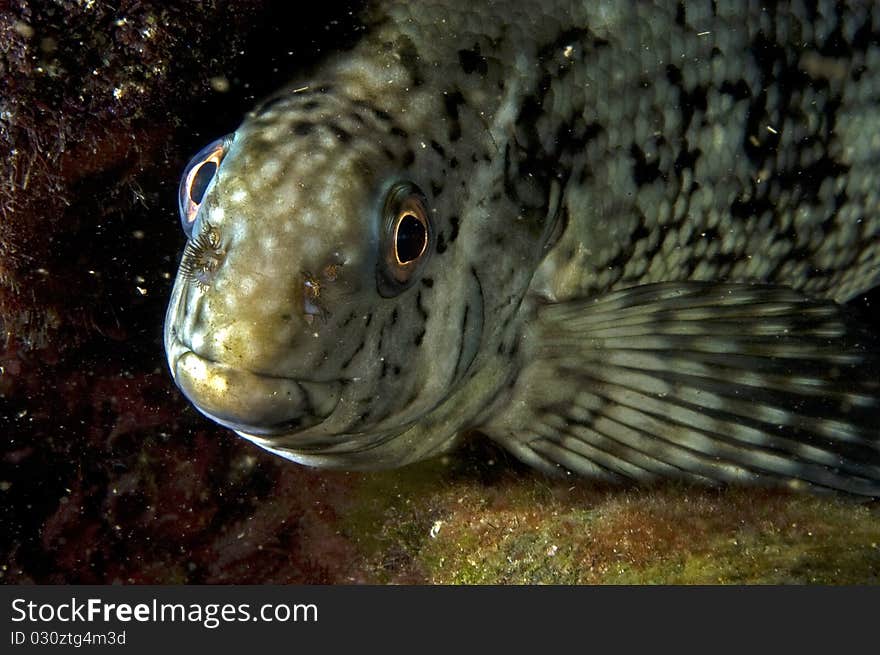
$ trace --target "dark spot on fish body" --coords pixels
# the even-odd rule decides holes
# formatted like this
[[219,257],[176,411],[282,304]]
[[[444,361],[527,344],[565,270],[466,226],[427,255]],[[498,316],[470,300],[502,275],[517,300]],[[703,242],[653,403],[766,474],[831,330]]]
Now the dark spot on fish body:
[[298,136],[306,136],[310,134],[314,128],[314,124],[307,122],[299,122],[294,124],[293,129],[294,133]]
[[479,43],[468,49],[463,49],[458,51],[458,57],[460,65],[465,74],[469,75],[475,72],[482,76],[486,75],[488,71],[488,63],[486,58],[481,55]]
[[637,144],[633,143],[630,149],[630,154],[633,159],[633,179],[636,185],[640,187],[654,182],[660,175],[660,170],[659,161],[648,162],[645,153]]
[[436,140],[430,140],[430,144],[433,150],[438,153],[441,157],[445,157],[445,150]]
[[[598,123],[594,122],[586,123],[582,116],[577,115],[573,117],[571,121],[562,123],[556,133],[556,143],[565,145],[561,150],[580,154],[584,152],[588,144],[602,133],[603,129]],[[662,139],[662,134],[658,139]]]
[[542,147],[540,138],[537,131],[537,124],[544,115],[543,102],[552,81],[551,75],[544,75],[539,82],[534,93],[526,97],[520,107],[515,124],[515,139],[518,150],[536,150]]
[[854,53],[854,47],[855,39],[853,44],[844,37],[842,24],[839,20],[834,28],[819,46],[818,51],[821,55],[832,58],[851,59]]
[[646,227],[647,221],[646,217],[641,214],[635,228],[628,238],[623,241],[626,246],[621,246],[613,257],[600,266],[616,272],[615,282],[622,278],[627,265],[632,259],[641,241],[650,239],[656,234],[660,234],[651,248],[650,242],[640,257],[650,264],[656,256],[662,252],[665,241],[665,235],[675,226],[667,225],[658,226],[655,233]]
[[419,331],[414,338],[413,342],[416,347],[421,347],[426,331],[424,327]]
[[740,79],[734,82],[727,80],[722,83],[719,90],[723,94],[729,95],[735,100],[744,100],[752,97],[752,92],[747,83],[744,80]]
[[458,378],[458,373],[461,366],[468,335],[467,330],[468,322],[468,318],[470,311],[470,303],[465,306],[459,330],[459,342],[458,353],[452,379],[457,380]]
[[422,294],[421,290],[419,290],[416,297],[416,307],[419,314],[423,322],[427,321],[429,314],[427,308],[423,306],[422,299]]
[[371,109],[375,116],[381,121],[387,123],[392,123],[393,119],[389,113],[379,108],[375,108],[369,105],[366,106]]
[[407,139],[409,135],[407,131],[400,127],[396,125],[391,127],[389,131],[392,135],[396,136],[402,139]]
[[397,46],[397,53],[401,63],[410,75],[412,86],[417,87],[422,86],[424,82],[420,64],[420,58],[417,49],[410,38],[405,36],[401,36]]
[[874,30],[877,16],[876,12],[878,8],[874,7],[866,13],[863,23],[855,32],[851,41],[853,49],[860,52],[863,52],[872,46],[876,41],[877,34]]
[[676,6],[676,10],[675,23],[680,27],[685,27],[686,24],[685,21],[686,16],[685,3],[681,1],[679,1]]
[[403,405],[403,411],[407,410],[410,407],[418,400],[420,393],[419,387],[415,387]]
[[684,82],[684,77],[680,68],[670,63],[666,68],[666,76],[668,83],[679,91],[678,108],[681,115],[682,134],[690,126],[696,110],[704,113],[708,105],[708,97],[706,85],[698,85],[691,90],[686,89]]
[[507,357],[513,358],[517,356],[520,350],[521,340],[517,338],[515,338],[510,341],[509,347],[507,351]]
[[620,280],[623,276],[624,271],[627,264],[630,260],[635,249],[635,243],[630,241],[624,245],[616,244],[613,257],[601,266],[613,274],[612,280],[611,284],[615,283]]
[[[651,237],[651,231],[645,225],[645,217],[642,216],[626,243],[627,243],[627,253],[622,262],[619,264],[622,270],[630,260],[642,241],[648,241]],[[657,251],[652,252],[647,248],[645,248],[645,257],[653,257]],[[608,265],[614,267],[614,262]],[[659,241],[657,245],[659,248]]]
[[380,356],[382,356],[384,341],[385,337],[385,333],[388,326],[387,322],[383,324],[383,325],[379,332],[379,337],[376,344],[376,353]]
[[431,180],[430,185],[432,194],[434,197],[438,196],[442,193],[444,186],[442,181],[437,181]]
[[[819,192],[823,182],[827,179],[838,179],[847,175],[850,169],[849,165],[843,164],[823,154],[817,161],[792,171],[788,170],[777,171],[770,181],[778,181],[783,188],[788,189],[796,187],[802,191],[802,199],[817,205],[827,203],[829,199],[820,197]],[[835,196],[835,205],[832,216],[847,199],[845,188],[841,193]]]
[[254,117],[258,118],[269,112],[272,109],[285,102],[290,97],[286,94],[282,94],[268,99],[254,112]]
[[340,127],[334,126],[332,129],[333,133],[337,140],[343,143],[349,143],[351,140],[351,135],[347,131]]
[[506,144],[504,153],[503,180],[504,191],[509,199],[522,207],[521,212],[532,233],[542,233],[553,185],[559,183],[564,187],[570,176],[573,163],[583,151],[590,132],[582,119],[572,117],[554,130],[555,139],[543,139],[539,130],[542,120],[547,117],[542,105],[553,81],[551,74],[544,74],[536,85],[534,92],[522,101],[515,123],[514,139]]
[[441,231],[437,238],[436,251],[437,254],[443,254],[447,249],[447,245],[445,241],[444,235]]
[[[824,106],[819,108],[825,135],[833,134],[837,111],[841,103],[840,97],[832,92],[827,76],[809,66],[804,66],[804,55],[793,60],[779,43],[759,32],[750,44],[761,75],[761,93],[750,103],[745,147],[751,159],[759,165],[769,156],[773,155],[780,139],[780,134],[764,131],[763,127],[769,122],[768,111],[779,112],[795,116],[797,107],[789,107],[792,98],[799,98],[806,89],[816,96],[825,100]],[[768,110],[766,89],[771,88],[782,103]],[[805,53],[818,57],[815,50]],[[830,56],[834,58],[842,56],[838,53]]]
[[402,158],[401,162],[404,167],[409,167],[414,163],[415,159],[415,155],[413,149],[407,149]]
[[674,162],[673,167],[676,174],[680,177],[684,169],[694,169],[697,162],[702,153],[698,147],[692,150],[690,150],[687,143],[683,143],[681,149],[678,153]]
[[444,107],[447,117],[449,125],[449,129],[448,138],[450,142],[458,141],[462,135],[459,111],[459,107],[465,104],[465,100],[460,91],[456,90],[444,93]]
[[366,342],[365,340],[361,340],[357,347],[347,360],[341,366],[342,370],[346,370],[351,364],[357,355],[362,351],[365,346]]
[[456,215],[451,215],[449,219],[451,226],[451,232],[449,240],[449,243],[452,243],[456,240],[459,233],[460,218]]

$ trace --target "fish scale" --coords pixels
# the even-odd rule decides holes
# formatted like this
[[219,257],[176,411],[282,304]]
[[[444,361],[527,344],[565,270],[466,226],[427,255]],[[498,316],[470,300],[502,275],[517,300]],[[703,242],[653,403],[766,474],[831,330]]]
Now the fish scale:
[[668,476],[703,482],[744,482],[880,495],[878,341],[840,304],[872,288],[880,276],[880,13],[872,3],[794,2],[767,8],[743,2],[423,2],[374,2],[364,11],[362,38],[258,106],[219,148],[220,164],[204,193],[188,186],[204,160],[196,157],[182,180],[182,220],[190,240],[168,307],[165,342],[170,369],[181,389],[202,413],[275,453],[312,466],[365,469],[398,466],[449,450],[467,431],[480,431],[545,472],[572,472],[601,479],[647,481]]

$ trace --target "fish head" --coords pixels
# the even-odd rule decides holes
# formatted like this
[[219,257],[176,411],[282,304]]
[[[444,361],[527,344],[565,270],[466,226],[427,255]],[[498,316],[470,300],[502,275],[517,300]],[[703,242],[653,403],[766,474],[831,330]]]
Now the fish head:
[[181,180],[180,213],[188,239],[166,316],[165,345],[169,368],[182,393],[206,416],[269,449],[306,463],[311,455],[367,450],[399,433],[443,401],[476,357],[483,322],[482,309],[474,304],[471,274],[465,267],[445,265],[437,256],[439,231],[447,230],[451,209],[426,192],[430,165],[420,166],[406,143],[389,131],[384,114],[325,94],[311,97],[295,95],[251,114],[234,134],[213,143],[191,160]]

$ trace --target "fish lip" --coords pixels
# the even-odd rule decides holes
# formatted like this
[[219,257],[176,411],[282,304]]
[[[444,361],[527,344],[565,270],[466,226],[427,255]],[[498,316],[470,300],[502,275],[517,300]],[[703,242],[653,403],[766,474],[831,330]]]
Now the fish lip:
[[[167,361],[172,377],[180,390],[199,412],[222,426],[240,432],[267,437],[291,434],[317,425],[331,415],[340,401],[342,380],[316,381],[267,374],[236,368],[200,355],[174,335],[166,343]],[[318,407],[311,398],[318,391],[324,392],[325,397]],[[218,385],[205,384],[211,378],[222,384]],[[200,371],[201,378],[193,375],[193,371]],[[216,387],[208,393],[203,392],[212,386]]]

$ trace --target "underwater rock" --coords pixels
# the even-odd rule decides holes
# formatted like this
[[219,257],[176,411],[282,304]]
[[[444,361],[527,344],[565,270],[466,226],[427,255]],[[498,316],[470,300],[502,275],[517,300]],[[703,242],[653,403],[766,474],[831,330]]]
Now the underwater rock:
[[[266,2],[261,1],[202,3],[176,7],[166,3],[125,0],[115,3],[66,1],[45,3],[15,0],[0,11],[0,77],[4,91],[0,103],[0,151],[10,154],[0,157],[0,325],[5,340],[26,348],[66,348],[95,330],[116,330],[111,307],[123,287],[129,295],[137,292],[135,276],[120,263],[149,247],[161,230],[138,230],[130,216],[147,207],[154,212],[165,204],[159,175],[178,164],[168,146],[184,118],[179,110],[191,101],[216,95],[210,80],[223,74],[239,54],[244,26]],[[117,260],[107,257],[108,247],[117,251]]]
[[880,507],[855,504],[838,498],[822,498],[753,489],[709,490],[673,485],[644,489],[595,488],[578,481],[573,483],[542,480],[528,475],[506,476],[490,485],[461,480],[427,494],[387,495],[392,501],[357,523],[361,542],[369,544],[361,565],[374,581],[458,584],[875,584],[880,583]]

